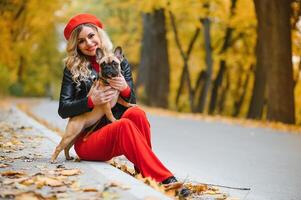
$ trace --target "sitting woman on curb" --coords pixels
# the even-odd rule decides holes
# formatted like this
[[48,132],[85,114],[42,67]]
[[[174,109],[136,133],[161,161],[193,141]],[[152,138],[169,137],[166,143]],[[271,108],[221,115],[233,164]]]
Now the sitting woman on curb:
[[[102,104],[111,101],[117,91],[120,91],[120,96],[129,103],[136,103],[135,95],[133,89],[133,83],[130,65],[125,58],[121,63],[121,67],[123,74],[108,81],[110,85],[101,90],[91,87],[94,79],[97,78],[100,69],[98,64],[95,59],[97,47],[106,52],[111,52],[113,46],[103,27],[102,23],[95,16],[88,14],[80,14],[71,18],[64,29],[64,35],[67,41],[67,55],[61,88],[58,113],[63,118],[69,118],[92,110],[94,106]],[[82,160],[107,161],[117,156],[123,155],[134,164],[136,171],[138,171],[145,177],[150,177],[163,184],[177,183],[177,179],[173,175],[161,162],[153,152],[151,146],[151,140],[150,125],[144,111],[137,107],[126,108],[117,103],[111,110],[117,121],[111,124],[104,116],[95,130],[84,140],[84,133],[76,139],[74,146],[76,153]],[[183,196],[188,196],[191,192],[187,189],[182,189],[179,193]],[[90,96],[87,96],[91,88]]]

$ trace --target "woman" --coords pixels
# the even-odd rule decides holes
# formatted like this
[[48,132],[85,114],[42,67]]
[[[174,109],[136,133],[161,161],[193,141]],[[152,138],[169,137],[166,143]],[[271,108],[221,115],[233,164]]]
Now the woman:
[[[61,90],[58,114],[63,118],[69,118],[92,110],[94,106],[110,102],[118,90],[122,98],[131,103],[135,103],[136,101],[133,89],[133,83],[130,65],[125,58],[121,63],[123,74],[108,81],[110,85],[101,90],[91,87],[94,79],[98,77],[99,67],[95,60],[96,48],[100,47],[103,51],[112,52],[112,44],[109,38],[103,29],[103,25],[95,16],[88,14],[80,14],[71,18],[64,30],[64,35],[67,41],[67,54]],[[125,155],[134,165],[136,170],[140,172],[145,177],[151,177],[157,181],[166,184],[177,182],[176,178],[173,175],[160,161],[153,152],[151,148],[150,126],[145,114],[139,107],[126,108],[117,103],[112,109],[112,111],[117,121],[110,124],[104,116],[95,131],[83,140],[84,134],[77,138],[74,146],[76,152],[81,159],[86,160],[92,160],[107,161],[116,156]],[[189,190],[182,189],[181,194],[186,197],[189,193]],[[86,95],[91,90],[90,97]]]

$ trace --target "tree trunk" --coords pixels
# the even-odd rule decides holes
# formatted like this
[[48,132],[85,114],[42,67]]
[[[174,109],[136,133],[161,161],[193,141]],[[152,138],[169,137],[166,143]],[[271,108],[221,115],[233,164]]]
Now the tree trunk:
[[211,43],[210,30],[210,19],[208,18],[206,18],[202,20],[204,31],[205,49],[206,55],[205,60],[207,68],[206,72],[205,81],[202,91],[199,98],[198,106],[196,110],[198,112],[199,112],[203,113],[206,105],[206,101],[209,90],[211,83],[212,70],[213,66],[212,51]]
[[164,9],[158,9],[149,14],[144,14],[143,18],[144,26],[144,30],[142,42],[141,63],[139,71],[138,80],[138,86],[142,85],[145,87],[146,103],[151,106],[164,107],[164,108],[168,107],[169,83],[169,65],[167,47]]
[[292,60],[292,45],[291,38],[290,15],[290,1],[286,0],[254,0],[256,12],[258,20],[258,30],[262,29],[263,33],[258,35],[258,41],[263,43],[263,48],[266,48],[263,52],[262,58],[268,62],[264,62],[264,68],[269,69],[267,76],[267,119],[273,121],[278,121],[286,123],[295,123],[295,117],[294,96],[293,85]]
[[[234,103],[234,107],[233,111],[232,116],[235,117],[239,116],[243,102],[245,98],[246,94],[249,81],[251,72],[247,72],[246,77],[242,85],[241,85],[240,83],[241,86],[237,88],[238,91],[242,91],[238,99]],[[239,82],[241,83],[242,82],[242,78],[240,75],[240,80]],[[251,65],[251,69],[253,68]],[[243,89],[240,89],[241,88]]]
[[[215,110],[217,102],[219,87],[221,86],[223,79],[224,73],[226,69],[226,62],[223,58],[220,62],[220,66],[217,77],[214,81],[213,84],[210,100],[209,110],[209,114],[213,114]],[[220,54],[221,54],[225,53],[230,46],[233,30],[233,28],[229,27],[227,27],[226,31],[225,38],[222,49],[221,48]],[[231,10],[230,19],[234,16],[235,12],[236,4],[237,0],[231,0],[231,5],[230,12]]]
[[218,92],[219,88],[222,84],[224,74],[226,70],[226,64],[225,60],[222,60],[220,63],[220,67],[216,78],[213,83],[211,94],[209,108],[209,114],[214,114],[215,109],[216,107],[218,95]]
[[222,114],[224,112],[226,99],[228,94],[231,92],[229,92],[230,90],[230,81],[229,72],[226,71],[225,74],[225,81],[223,83],[224,86],[221,87],[221,91],[219,96],[217,104],[218,104],[217,112],[220,114]]
[[[149,13],[143,13],[142,17],[143,19],[143,32],[141,50],[141,59],[140,64],[138,70],[136,85],[137,89],[141,87],[145,90],[146,87],[148,87],[150,76],[149,77],[151,66],[151,57],[152,53],[150,53],[152,49],[152,40],[151,33],[152,29],[151,24],[152,26],[151,19],[151,14]],[[143,94],[139,94],[138,99],[144,98],[142,99],[146,102],[145,95],[144,93],[142,98],[141,95]]]
[[23,81],[23,76],[24,70],[25,60],[23,56],[20,56],[19,67],[18,65],[17,76],[17,81],[18,83],[22,83]]
[[256,119],[260,119],[262,118],[263,110],[265,102],[266,80],[267,68],[263,67],[266,65],[265,62],[268,62],[268,59],[264,59],[263,56],[265,53],[263,52],[269,50],[265,48],[264,47],[262,41],[263,37],[258,36],[263,34],[263,29],[258,29],[257,32],[258,38],[257,36],[256,52],[256,56],[257,58],[255,71],[254,76],[255,76],[254,81],[251,99],[247,116],[247,118]]

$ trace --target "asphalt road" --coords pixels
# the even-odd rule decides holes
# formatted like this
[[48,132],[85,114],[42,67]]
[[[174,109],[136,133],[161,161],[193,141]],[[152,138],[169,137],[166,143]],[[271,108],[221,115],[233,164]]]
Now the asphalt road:
[[[153,149],[161,160],[179,179],[184,180],[235,187],[251,188],[250,191],[223,188],[233,197],[238,197],[239,199],[274,200],[281,200],[285,199],[296,200],[301,199],[301,162],[301,134],[295,134],[282,132],[269,129],[245,127],[237,125],[218,122],[208,122],[200,120],[179,118],[175,117],[155,115],[147,113],[151,124]],[[39,117],[43,118],[53,125],[63,130],[66,124],[66,120],[62,120],[57,114],[58,102],[46,100],[32,107],[32,112]]]

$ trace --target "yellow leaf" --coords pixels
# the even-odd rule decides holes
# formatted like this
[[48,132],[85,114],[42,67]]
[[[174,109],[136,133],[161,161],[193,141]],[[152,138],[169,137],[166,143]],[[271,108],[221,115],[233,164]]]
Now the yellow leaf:
[[183,186],[183,183],[179,182],[175,182],[175,183],[166,184],[164,185],[165,191],[174,190],[178,189]]
[[111,181],[108,185],[108,187],[116,187],[120,188],[124,190],[130,189],[130,186],[126,185],[123,184],[116,181]]
[[41,200],[46,199],[43,196],[34,192],[30,191],[31,192],[26,192],[18,194],[15,199],[18,200]]
[[21,184],[28,186],[33,184],[36,182],[34,180],[30,178],[31,179],[26,179],[19,182]]
[[3,176],[10,177],[20,177],[26,174],[24,172],[16,171],[3,171],[5,172],[1,172],[2,177]]
[[61,174],[59,175],[68,176],[72,176],[80,174],[82,172],[78,169],[65,169],[67,170],[63,170],[59,172]]
[[83,192],[97,192],[99,191],[95,188],[85,188],[84,187]]
[[54,178],[39,176],[38,177],[37,175],[36,180],[35,182],[38,188],[43,188],[41,187],[48,185],[46,186],[56,187],[63,186],[64,184],[64,183]]
[[11,166],[8,164],[4,163],[0,163],[0,168],[5,168]]
[[205,194],[213,195],[217,194],[215,191],[208,190],[203,193]]

